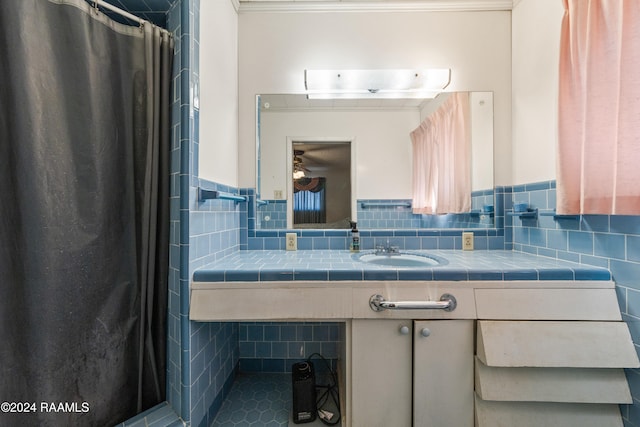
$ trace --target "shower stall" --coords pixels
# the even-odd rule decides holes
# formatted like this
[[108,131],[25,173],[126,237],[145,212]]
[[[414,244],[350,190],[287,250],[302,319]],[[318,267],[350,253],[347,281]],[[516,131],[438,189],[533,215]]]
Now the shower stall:
[[0,4],[0,135],[0,254],[0,336],[4,345],[0,347],[0,400],[11,404],[0,413],[0,425],[52,426],[73,425],[113,425],[166,400],[166,327],[169,245],[170,92],[174,40],[168,32],[147,22],[122,26],[84,0],[3,0]]

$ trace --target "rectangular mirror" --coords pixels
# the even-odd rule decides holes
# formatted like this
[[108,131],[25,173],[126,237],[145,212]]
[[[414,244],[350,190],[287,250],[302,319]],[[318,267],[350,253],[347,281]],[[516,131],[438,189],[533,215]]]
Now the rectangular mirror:
[[[256,229],[327,228],[349,228],[349,220],[357,220],[359,229],[476,228],[493,228],[494,185],[493,178],[493,94],[489,92],[470,92],[472,138],[471,145],[472,208],[470,212],[444,215],[427,215],[413,214],[411,209],[412,189],[412,152],[410,134],[427,117],[439,107],[450,94],[444,92],[432,100],[418,99],[310,100],[302,94],[262,94],[257,97],[256,107],[257,177],[256,187],[259,201],[256,207]],[[303,219],[295,222],[295,195],[298,191],[292,174],[304,172],[306,178],[324,178],[324,215],[315,220]],[[349,159],[344,151],[340,154],[331,147],[339,143],[349,144]],[[307,179],[301,188],[311,185]]]

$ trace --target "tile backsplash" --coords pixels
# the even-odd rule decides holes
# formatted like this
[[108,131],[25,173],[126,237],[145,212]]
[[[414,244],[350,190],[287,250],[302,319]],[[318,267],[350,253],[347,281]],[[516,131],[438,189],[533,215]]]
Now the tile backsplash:
[[635,269],[635,262],[640,261],[640,216],[614,215],[576,215],[558,216],[554,215],[556,200],[556,188],[555,181],[549,181],[513,187],[513,203],[524,203],[531,209],[538,209],[538,216],[534,218],[520,218],[516,216],[507,216],[507,227],[512,227],[514,250],[591,265],[616,269],[622,278],[621,272]]
[[239,368],[241,372],[260,372],[287,373],[291,372],[291,365],[315,354],[321,355],[335,364],[335,360],[339,357],[340,346],[344,338],[344,323],[334,322],[248,322],[239,324],[239,334],[240,362]]
[[422,215],[412,213],[411,200],[399,199],[361,199],[357,201],[357,215],[359,228],[364,229],[413,229],[422,228],[421,219]]
[[[374,249],[376,245],[389,243],[407,250],[434,249],[462,249],[462,229],[474,231],[474,246],[475,250],[500,249],[511,249],[510,239],[505,239],[504,218],[504,203],[511,203],[511,187],[498,187],[494,190],[474,192],[472,199],[473,212],[469,214],[429,215],[414,215],[408,206],[412,201],[403,199],[391,199],[379,200],[367,199],[358,200],[357,211],[362,250]],[[245,203],[241,217],[241,250],[285,250],[285,234],[292,231],[298,235],[298,250],[345,250],[349,248],[351,234],[349,229],[299,229],[291,230],[279,225],[286,224],[286,202],[281,200],[271,201],[254,209],[255,190],[251,189],[244,189],[240,192],[250,197],[249,203]],[[492,206],[494,212],[489,214],[482,211],[485,206]],[[261,225],[256,230],[256,223]],[[269,217],[269,221],[265,221],[265,217]]]
[[286,229],[286,206],[287,208],[286,200],[267,200],[265,204],[257,208],[258,212],[256,219],[258,228],[261,229]]
[[[362,229],[409,229],[432,228],[493,228],[493,213],[486,213],[482,211],[490,206],[493,211],[494,205],[494,190],[488,190],[476,191],[472,193],[472,212],[461,214],[437,215],[429,215],[413,214],[410,199],[359,199],[356,204],[357,208],[358,227]],[[257,207],[256,224],[259,230],[286,229],[286,216],[287,204],[286,200],[265,200],[266,203]]]

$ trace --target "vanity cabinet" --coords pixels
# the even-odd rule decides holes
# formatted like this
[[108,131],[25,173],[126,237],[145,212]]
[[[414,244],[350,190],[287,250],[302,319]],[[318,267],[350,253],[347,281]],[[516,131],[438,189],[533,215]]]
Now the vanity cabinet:
[[412,320],[382,319],[370,320],[354,319],[351,324],[351,427],[408,427],[412,426],[473,427],[474,421],[474,321],[469,319],[459,320]]
[[[626,324],[622,321],[614,282],[601,280],[479,281],[366,281],[308,281],[193,283],[191,293],[190,319],[194,321],[308,321],[321,320],[344,321],[346,326],[339,371],[344,427],[449,427],[541,426],[586,427],[623,426],[619,405],[633,402],[624,369],[640,367],[634,344]],[[452,296],[456,299],[455,309],[432,307],[431,302],[441,302]],[[429,309],[406,307],[405,302],[429,303]],[[386,304],[380,311],[380,297]]]

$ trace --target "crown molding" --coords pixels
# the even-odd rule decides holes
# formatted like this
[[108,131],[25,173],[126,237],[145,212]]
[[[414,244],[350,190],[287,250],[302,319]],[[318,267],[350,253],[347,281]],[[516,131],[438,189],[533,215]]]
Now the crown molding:
[[437,0],[379,1],[339,0],[312,1],[302,0],[285,1],[275,0],[239,0],[239,13],[268,12],[278,12],[282,13],[291,12],[383,12],[390,11],[413,12],[473,11],[512,11],[514,0]]

